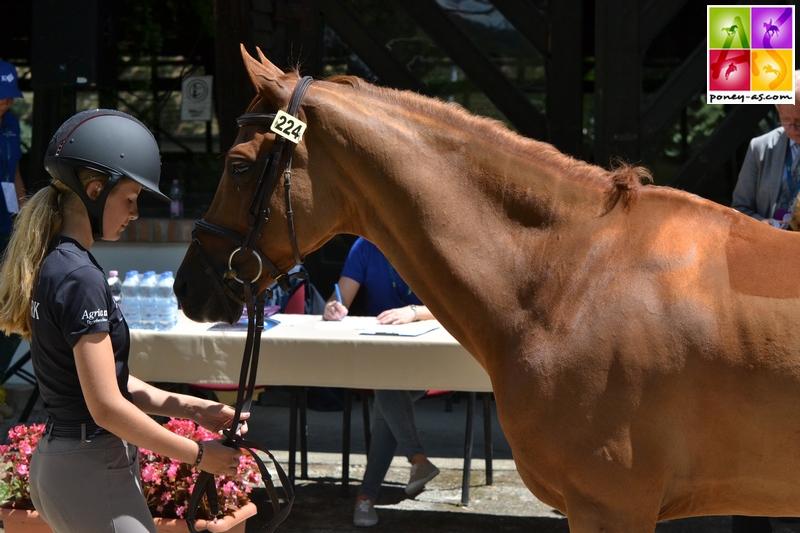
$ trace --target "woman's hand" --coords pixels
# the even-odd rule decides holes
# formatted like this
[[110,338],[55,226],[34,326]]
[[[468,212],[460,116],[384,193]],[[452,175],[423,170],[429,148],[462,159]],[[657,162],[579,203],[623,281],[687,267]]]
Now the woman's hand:
[[323,320],[340,321],[348,314],[348,309],[341,303],[336,300],[327,301],[323,315]]
[[226,475],[231,476],[236,474],[240,463],[239,458],[242,454],[242,450],[225,446],[218,440],[203,441],[203,455],[197,469],[217,475]]
[[[214,402],[209,402],[206,406],[196,411],[191,419],[206,429],[213,432],[218,433],[230,427],[233,421],[233,417],[235,413],[234,409],[230,406]],[[243,422],[240,429],[236,432],[243,435],[248,432],[247,422]],[[241,413],[241,420],[244,421],[250,417],[250,413]]]
[[379,314],[377,318],[379,324],[392,325],[406,324],[407,323],[414,322],[417,318],[418,314],[414,312],[410,305],[404,307],[387,310]]

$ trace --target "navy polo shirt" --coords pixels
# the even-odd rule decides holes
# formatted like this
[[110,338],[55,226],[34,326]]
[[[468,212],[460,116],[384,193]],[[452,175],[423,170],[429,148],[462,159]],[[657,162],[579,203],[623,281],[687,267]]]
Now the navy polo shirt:
[[91,254],[75,240],[58,235],[51,244],[42,265],[31,305],[32,329],[31,353],[34,370],[47,413],[54,422],[64,424],[90,423],[92,419],[84,399],[75,364],[73,349],[82,336],[100,332],[109,332],[114,353],[118,385],[122,395],[132,402],[132,397],[127,388],[129,374],[128,361],[130,346],[129,330],[121,312],[114,301],[104,273]]
[[350,250],[341,275],[350,278],[362,285],[366,291],[367,309],[370,316],[376,316],[386,310],[402,307],[412,304],[422,305],[420,299],[412,292],[407,283],[403,281],[380,250],[375,245],[363,238],[358,238]]
[[[18,118],[9,111],[2,115],[2,124],[0,124],[0,180],[7,182],[13,183],[18,163],[21,157],[20,134],[20,127]],[[0,189],[0,233],[11,233],[12,229],[12,223],[11,216],[6,208],[5,201],[2,197],[3,195],[2,189]]]

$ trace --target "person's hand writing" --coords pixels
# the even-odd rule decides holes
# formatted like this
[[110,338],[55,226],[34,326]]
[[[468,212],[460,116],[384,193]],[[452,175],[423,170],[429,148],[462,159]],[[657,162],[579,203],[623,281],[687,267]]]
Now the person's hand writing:
[[239,458],[242,454],[241,450],[225,446],[218,440],[203,441],[203,454],[197,469],[217,475],[226,475],[231,476],[236,474],[238,467],[240,463]]
[[405,307],[387,310],[379,314],[377,318],[379,324],[390,325],[396,325],[409,323],[415,321],[417,314],[411,309],[410,305]]
[[326,303],[325,309],[323,315],[323,320],[341,321],[348,313],[348,309],[344,305],[337,301],[333,300]]
[[[230,428],[235,413],[234,409],[230,406],[214,402],[209,402],[204,408],[197,411],[192,418],[198,424],[212,432],[219,433],[223,430]],[[242,434],[247,433],[248,429],[247,423],[243,422],[241,427],[237,433]],[[244,421],[250,416],[250,413],[241,413],[241,420]]]

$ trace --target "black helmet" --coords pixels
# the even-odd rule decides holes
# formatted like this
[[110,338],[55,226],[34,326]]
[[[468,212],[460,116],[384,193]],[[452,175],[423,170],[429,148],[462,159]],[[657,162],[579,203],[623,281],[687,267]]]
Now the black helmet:
[[[102,238],[102,220],[106,197],[123,176],[141,184],[144,190],[165,201],[170,202],[170,198],[159,191],[160,159],[158,146],[152,134],[139,120],[118,110],[97,109],[80,112],[64,122],[51,139],[44,161],[46,169],[51,176],[69,186],[82,200],[86,206],[95,239]],[[93,201],[87,195],[74,172],[75,167],[86,167],[109,175],[109,181],[97,199]]]

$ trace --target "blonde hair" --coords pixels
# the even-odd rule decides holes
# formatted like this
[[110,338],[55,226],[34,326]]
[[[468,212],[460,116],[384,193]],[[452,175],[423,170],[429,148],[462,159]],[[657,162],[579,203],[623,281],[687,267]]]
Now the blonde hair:
[[[27,340],[31,339],[31,318],[30,309],[34,290],[41,266],[51,241],[61,230],[65,208],[70,212],[76,211],[73,199],[78,199],[77,195],[64,183],[54,180],[49,187],[45,187],[30,197],[20,210],[14,223],[14,228],[8,246],[3,254],[0,269],[0,329],[7,334],[17,333]],[[74,171],[82,187],[95,180],[107,181],[108,177],[104,174],[81,166]]]

